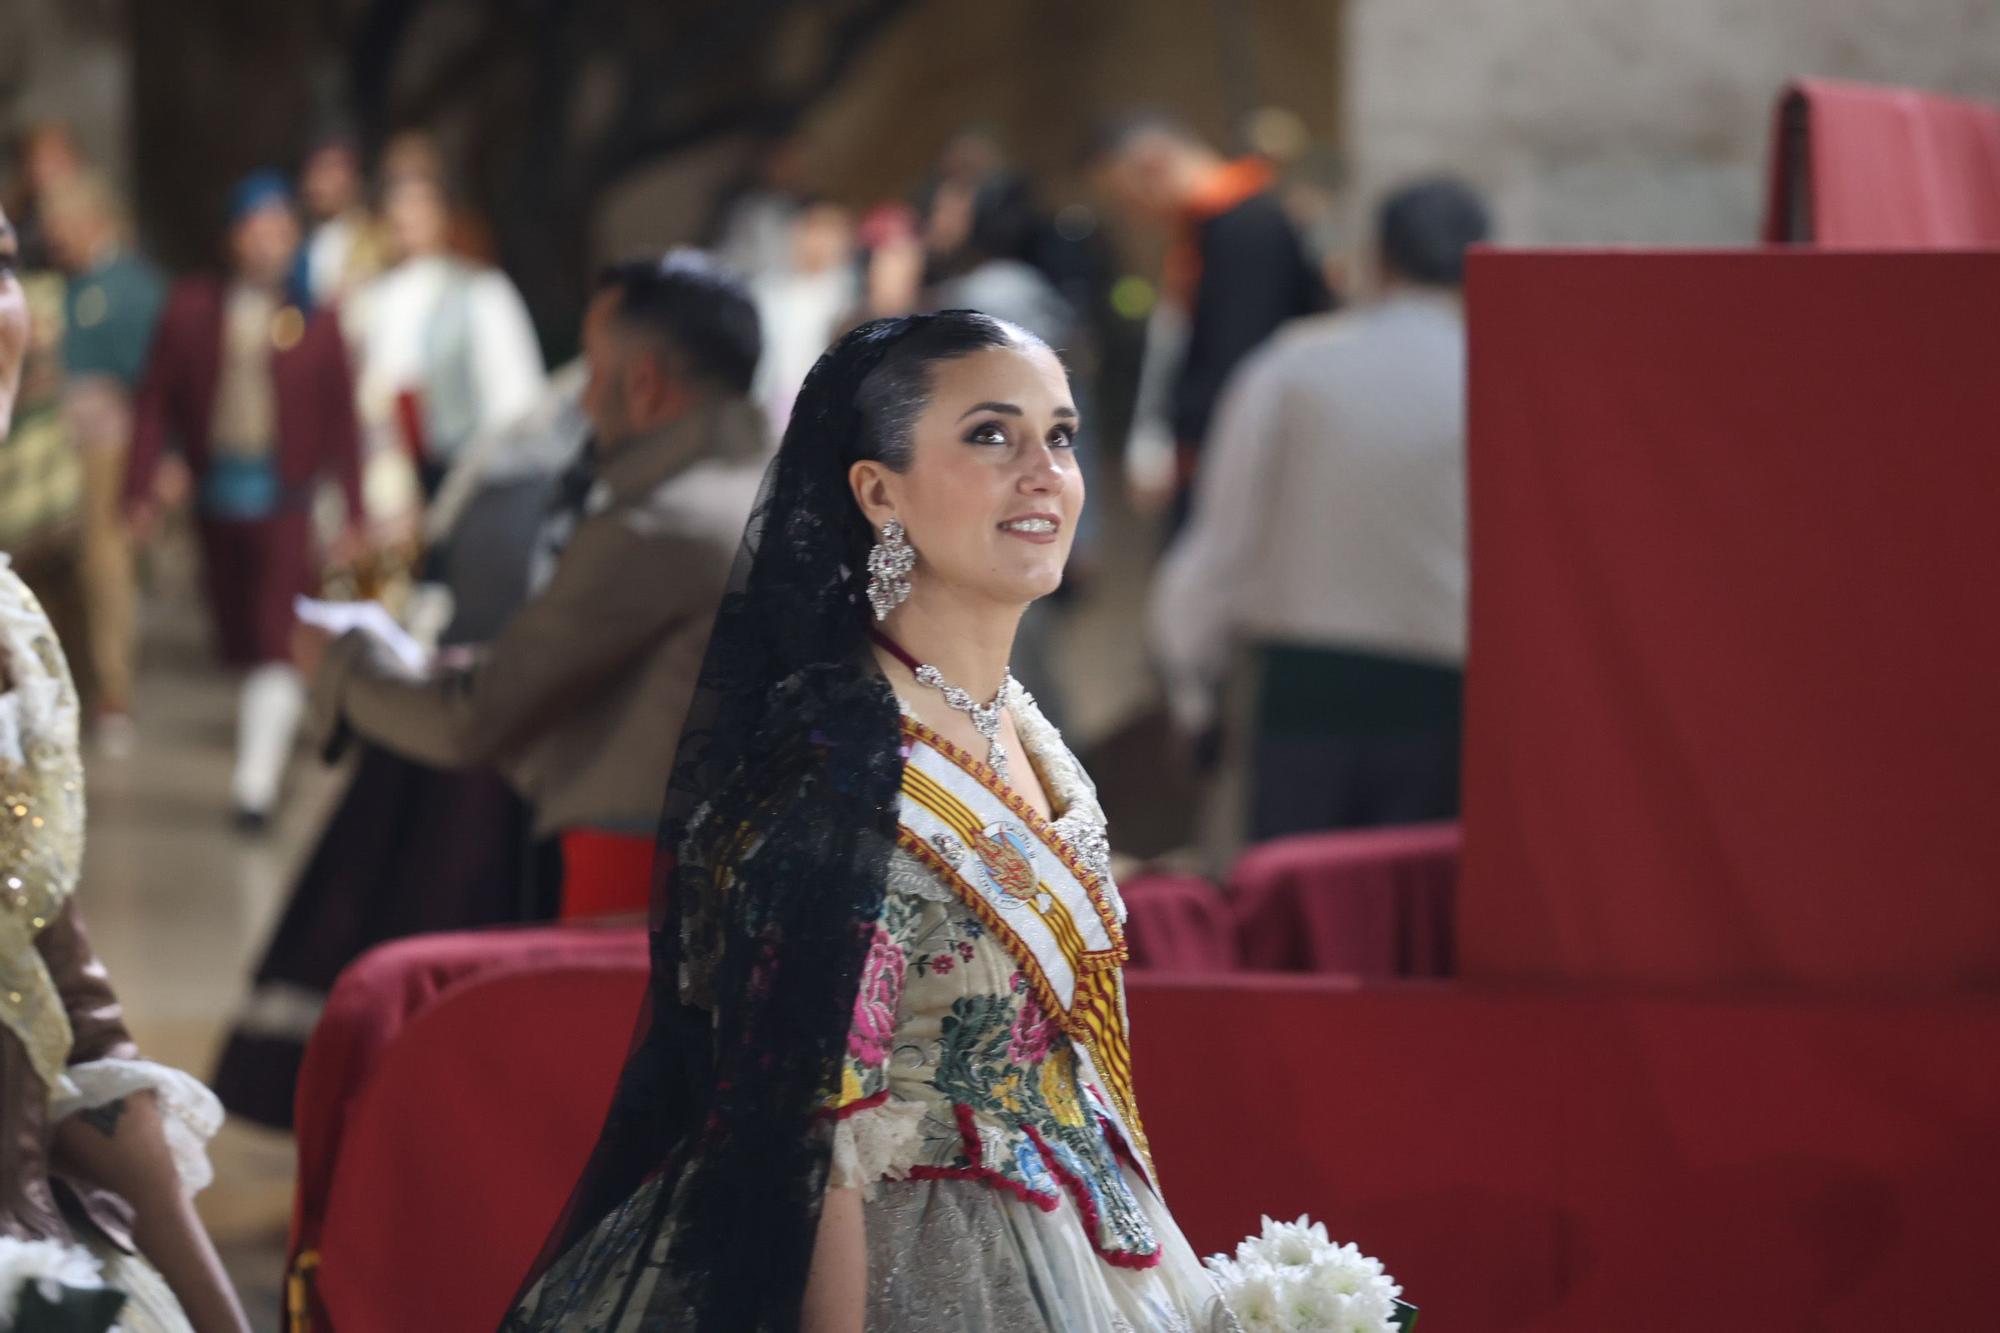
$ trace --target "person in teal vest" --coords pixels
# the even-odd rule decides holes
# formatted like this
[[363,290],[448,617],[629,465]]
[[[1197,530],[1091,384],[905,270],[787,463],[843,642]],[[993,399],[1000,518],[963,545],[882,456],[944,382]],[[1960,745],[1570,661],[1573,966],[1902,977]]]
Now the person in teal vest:
[[68,275],[62,322],[62,422],[80,459],[83,484],[81,571],[89,632],[89,658],[96,684],[96,730],[100,746],[116,754],[129,746],[137,648],[137,593],[133,554],[120,507],[133,430],[133,397],[144,370],[165,294],[164,278],[129,243],[130,229],[122,202],[102,179],[87,171],[57,182],[45,193],[43,222],[52,255]]

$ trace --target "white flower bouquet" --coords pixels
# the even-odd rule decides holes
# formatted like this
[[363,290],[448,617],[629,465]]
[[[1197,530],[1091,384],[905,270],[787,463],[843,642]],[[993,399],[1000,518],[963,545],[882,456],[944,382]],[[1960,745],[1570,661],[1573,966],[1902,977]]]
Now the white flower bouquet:
[[1417,1308],[1400,1300],[1401,1289],[1379,1261],[1361,1253],[1353,1244],[1333,1244],[1323,1224],[1311,1222],[1304,1216],[1288,1224],[1266,1217],[1262,1218],[1262,1232],[1241,1241],[1233,1258],[1217,1254],[1205,1262],[1244,1333],[1406,1333],[1416,1325]]

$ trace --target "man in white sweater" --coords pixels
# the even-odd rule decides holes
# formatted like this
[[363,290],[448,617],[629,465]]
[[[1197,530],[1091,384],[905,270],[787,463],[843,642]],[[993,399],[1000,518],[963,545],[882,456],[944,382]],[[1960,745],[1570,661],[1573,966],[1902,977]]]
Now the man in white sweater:
[[1249,834],[1256,840],[1311,830],[1450,818],[1457,814],[1460,705],[1465,636],[1465,356],[1461,288],[1465,249],[1488,235],[1486,210],[1464,185],[1433,179],[1397,191],[1379,212],[1380,300],[1360,310],[1294,321],[1242,365],[1222,398],[1189,527],[1168,553],[1154,590],[1149,624],[1179,725],[1197,736],[1216,726],[1218,695],[1233,663],[1255,671]]

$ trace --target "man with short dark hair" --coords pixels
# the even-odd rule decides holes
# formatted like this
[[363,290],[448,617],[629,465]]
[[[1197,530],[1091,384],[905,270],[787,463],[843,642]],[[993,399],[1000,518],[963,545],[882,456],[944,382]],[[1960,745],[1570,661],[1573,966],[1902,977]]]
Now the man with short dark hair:
[[347,728],[413,760],[447,768],[494,764],[535,806],[538,833],[561,836],[564,854],[563,915],[573,917],[642,910],[647,902],[653,836],[685,711],[693,693],[711,627],[769,450],[767,427],[747,395],[762,346],[754,307],[740,281],[701,255],[678,251],[661,262],[622,265],[608,271],[585,316],[582,336],[590,375],[582,403],[595,431],[584,470],[569,477],[569,523],[557,522],[559,551],[531,600],[471,660],[409,675],[361,631],[334,638],[304,625],[295,632],[295,656],[314,683],[311,712],[318,735],[330,746]]
[[[1290,319],[1323,311],[1332,304],[1319,270],[1306,257],[1301,239],[1275,193],[1273,168],[1259,157],[1228,160],[1178,121],[1161,113],[1139,112],[1099,127],[1087,153],[1101,187],[1130,217],[1168,229],[1170,239],[1160,286],[1161,305],[1149,327],[1141,412],[1127,462],[1135,493],[1145,503],[1171,498],[1175,526],[1182,522],[1199,455],[1210,437],[1215,405],[1230,374],[1246,355]],[[1145,416],[1163,409],[1170,442],[1145,429]],[[1171,384],[1163,396],[1155,387],[1171,362]]]
[[1488,235],[1486,210],[1466,186],[1440,178],[1401,189],[1385,201],[1378,218],[1380,299],[1362,310],[1296,322],[1246,361],[1224,393],[1190,525],[1168,554],[1155,588],[1150,626],[1182,728],[1200,735],[1213,725],[1219,688],[1239,652],[1255,676],[1250,835],[1259,839],[1324,828],[1451,818],[1458,810],[1458,747],[1466,594],[1464,471],[1465,351],[1461,294],[1465,250]]

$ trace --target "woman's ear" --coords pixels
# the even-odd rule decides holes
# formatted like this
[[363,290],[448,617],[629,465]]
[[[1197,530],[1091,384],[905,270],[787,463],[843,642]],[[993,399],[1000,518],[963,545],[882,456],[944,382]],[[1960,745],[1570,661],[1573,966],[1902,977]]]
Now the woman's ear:
[[877,460],[860,460],[851,466],[849,476],[851,489],[857,504],[871,529],[879,529],[895,512],[890,480],[892,472]]

